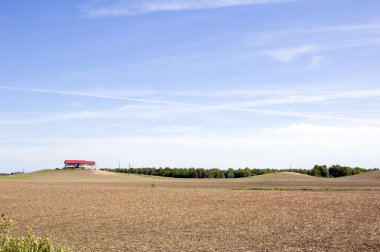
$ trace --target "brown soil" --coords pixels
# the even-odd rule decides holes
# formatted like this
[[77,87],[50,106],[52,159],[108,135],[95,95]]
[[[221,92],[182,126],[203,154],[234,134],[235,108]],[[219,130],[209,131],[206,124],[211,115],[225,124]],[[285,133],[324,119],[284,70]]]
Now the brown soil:
[[[259,183],[245,179],[221,180],[181,180],[108,173],[96,171],[54,171],[35,173],[28,177],[16,179],[0,179],[0,211],[11,217],[21,226],[31,226],[38,235],[50,235],[54,241],[59,241],[72,247],[74,251],[313,251],[380,251],[380,191],[270,191],[228,190],[224,188],[241,187],[252,187],[252,183]],[[286,178],[280,176],[276,185],[291,182],[288,173]],[[260,181],[264,183],[276,183],[275,178],[270,175],[270,181]],[[322,181],[301,181],[298,183],[322,183]],[[334,181],[325,183],[347,183]]]

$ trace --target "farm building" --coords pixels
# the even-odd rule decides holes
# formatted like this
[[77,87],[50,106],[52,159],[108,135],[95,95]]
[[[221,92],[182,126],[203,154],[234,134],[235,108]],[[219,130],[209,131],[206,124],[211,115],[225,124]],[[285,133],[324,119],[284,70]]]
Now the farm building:
[[96,164],[95,161],[79,160],[65,160],[64,163],[64,168],[67,169],[71,169],[75,168],[80,169],[94,169]]

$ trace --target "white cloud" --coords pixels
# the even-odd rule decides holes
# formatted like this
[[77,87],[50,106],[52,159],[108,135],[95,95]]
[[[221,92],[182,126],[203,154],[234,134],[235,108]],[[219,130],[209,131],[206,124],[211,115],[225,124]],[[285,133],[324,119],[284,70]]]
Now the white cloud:
[[378,154],[377,147],[380,140],[380,127],[352,127],[326,126],[300,123],[282,127],[258,128],[232,134],[219,133],[203,135],[190,135],[179,133],[175,135],[138,136],[110,138],[74,139],[56,140],[49,142],[30,142],[23,145],[11,146],[0,145],[0,151],[3,157],[0,161],[0,167],[11,167],[15,169],[21,169],[25,167],[14,167],[15,161],[19,164],[24,164],[32,169],[37,169],[49,167],[61,167],[64,159],[73,158],[82,158],[94,160],[102,167],[116,167],[119,160],[126,165],[129,161],[135,167],[143,166],[202,167],[208,168],[215,167],[225,168],[232,167],[267,167],[286,168],[290,166],[295,167],[310,168],[315,164],[337,164],[370,167],[378,166]]
[[318,51],[322,49],[318,46],[314,45],[303,45],[305,46],[292,47],[288,48],[284,48],[269,50],[264,51],[264,54],[276,60],[280,61],[284,63],[289,63],[295,60],[299,57],[306,54],[310,54]]
[[238,6],[247,5],[278,3],[293,1],[296,0],[163,0],[159,1],[149,0],[125,1],[126,0],[111,4],[107,4],[107,2],[98,4],[97,2],[83,5],[80,7],[88,17],[104,17],[127,16],[150,12],[169,11],[191,10],[196,9],[213,9],[217,8]]
[[327,59],[325,56],[319,55],[316,55],[312,56],[310,63],[308,68],[310,69],[308,70],[314,70],[320,68],[321,66]]

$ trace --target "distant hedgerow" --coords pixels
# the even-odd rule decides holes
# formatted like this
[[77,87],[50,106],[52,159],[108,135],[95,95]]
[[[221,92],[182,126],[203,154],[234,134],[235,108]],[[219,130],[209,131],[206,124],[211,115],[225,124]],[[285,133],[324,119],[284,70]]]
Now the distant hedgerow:
[[106,168],[100,169],[102,170],[120,173],[125,173],[158,176],[180,178],[237,178],[261,175],[264,174],[278,172],[292,172],[320,177],[335,177],[348,176],[366,172],[380,170],[377,168],[371,169],[344,167],[338,165],[334,165],[328,168],[326,165],[321,166],[316,164],[312,169],[268,169],[252,169],[248,168],[240,169],[235,169],[229,168],[228,170],[224,170],[216,168],[211,169],[197,168],[171,168],[167,167],[163,168],[151,168],[147,167],[143,168],[118,168],[112,169]]

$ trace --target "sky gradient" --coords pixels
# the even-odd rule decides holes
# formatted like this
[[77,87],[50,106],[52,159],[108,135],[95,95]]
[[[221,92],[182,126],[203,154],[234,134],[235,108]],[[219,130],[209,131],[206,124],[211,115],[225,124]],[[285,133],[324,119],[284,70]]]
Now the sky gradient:
[[95,160],[99,167],[117,167],[120,161],[122,166],[146,166],[244,168],[310,168],[315,164],[337,164],[370,168],[379,167],[380,117],[380,2],[376,0],[164,0],[98,0],[36,1],[16,0],[0,2],[0,172],[29,171],[45,168],[62,167],[64,159],[80,159]]

